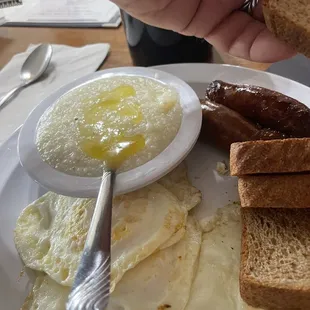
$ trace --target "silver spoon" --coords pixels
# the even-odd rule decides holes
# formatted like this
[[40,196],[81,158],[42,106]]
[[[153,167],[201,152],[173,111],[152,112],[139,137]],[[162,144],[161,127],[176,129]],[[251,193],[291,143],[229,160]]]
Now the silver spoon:
[[111,252],[111,227],[113,190],[115,178],[115,173],[112,171],[104,171],[94,212],[89,230],[80,262],[66,307],[67,310],[105,310],[108,304],[110,291],[110,274]]
[[11,90],[1,98],[0,103],[0,107],[13,97],[13,95],[21,89],[32,83],[38,79],[46,70],[48,66],[52,56],[52,46],[49,44],[42,44],[35,48],[32,52],[27,58],[24,63],[21,69],[20,76],[21,84]]

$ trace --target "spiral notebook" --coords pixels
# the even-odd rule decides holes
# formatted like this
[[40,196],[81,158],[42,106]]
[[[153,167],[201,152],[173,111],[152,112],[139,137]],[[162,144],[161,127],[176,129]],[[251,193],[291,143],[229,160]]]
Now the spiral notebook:
[[22,5],[22,0],[0,0],[0,9],[7,8],[7,7],[11,7],[19,5]]
[[[114,4],[108,0],[23,0],[21,5],[9,7],[2,10],[6,21],[5,26],[12,26],[61,27],[87,27],[91,28],[102,27],[118,27],[121,21],[119,8]],[[21,2],[21,0],[3,0],[3,2]]]

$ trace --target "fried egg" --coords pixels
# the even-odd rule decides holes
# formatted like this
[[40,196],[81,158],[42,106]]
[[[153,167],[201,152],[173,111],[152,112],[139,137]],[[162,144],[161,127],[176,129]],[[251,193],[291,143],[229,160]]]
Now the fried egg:
[[[95,204],[95,199],[83,199],[66,197],[49,192],[25,208],[18,219],[15,231],[15,244],[21,258],[27,267],[47,273],[52,279],[62,285],[71,286],[76,272],[89,227]],[[112,226],[112,256],[111,287],[112,291],[117,282],[121,279],[125,272],[135,266],[159,248],[180,230],[185,227],[187,215],[187,210],[172,193],[159,184],[155,183],[140,190],[124,195],[115,198],[113,203]]]
[[186,229],[187,228],[183,227],[180,229],[168,239],[165,243],[161,245],[159,249],[163,250],[164,249],[173,245],[179,241],[181,240],[184,235],[186,231]]
[[36,278],[34,285],[31,291],[21,308],[21,310],[65,310],[65,305],[67,301],[70,292],[70,288],[65,286],[60,285],[49,277],[46,275],[42,274]]
[[193,218],[189,216],[187,224],[185,236],[179,242],[172,246],[153,254],[126,273],[122,279],[117,285],[115,291],[112,293],[108,310],[163,310],[167,309],[176,310],[181,310],[185,308],[189,297],[192,283],[196,269],[196,264],[199,254],[201,242],[201,229]]
[[201,192],[190,183],[187,173],[187,168],[185,162],[182,162],[181,164],[165,176],[158,181],[163,186],[174,194],[179,200],[179,201],[183,203],[187,210],[191,210],[201,202],[202,198]]
[[[196,222],[193,218],[189,218],[186,228],[186,233],[183,239],[176,244],[164,250],[159,251],[151,255],[125,274],[116,287],[114,291],[111,295],[108,310],[163,310],[167,309],[176,310],[183,310],[189,298],[191,287],[195,272],[201,241],[201,231]],[[41,276],[37,278],[32,291],[24,303],[22,310],[43,309],[65,310],[65,306],[70,290],[69,288],[61,285],[51,279],[47,276]],[[56,306],[49,308],[52,305]]]
[[[182,231],[186,224],[187,216],[187,210],[176,198],[173,194],[158,183],[155,183],[145,188],[116,198],[112,218],[113,227],[112,230],[112,255],[113,267],[111,275],[112,279],[112,286],[119,281],[126,271],[132,268],[144,259],[157,250],[180,230]],[[175,239],[174,243],[178,241],[181,237],[179,235],[179,239]]]
[[186,310],[248,310],[253,309],[246,304],[241,298],[239,290],[239,274],[240,258],[241,236],[241,226],[240,207],[237,205],[230,205],[218,210],[214,217],[204,228],[206,232],[202,235],[202,242],[197,273],[193,283],[191,294]]

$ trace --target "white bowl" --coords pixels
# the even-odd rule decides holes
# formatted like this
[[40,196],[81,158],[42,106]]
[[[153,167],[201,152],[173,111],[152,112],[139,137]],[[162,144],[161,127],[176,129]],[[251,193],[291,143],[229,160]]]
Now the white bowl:
[[62,96],[73,89],[94,81],[118,75],[132,75],[155,79],[173,87],[178,91],[180,98],[180,103],[183,112],[182,121],[178,132],[174,139],[165,150],[148,162],[136,168],[126,172],[121,173],[116,176],[114,194],[116,195],[136,190],[153,182],[160,178],[177,166],[186,156],[190,151],[194,145],[200,132],[202,117],[200,102],[196,94],[190,86],[178,78],[170,74],[153,69],[136,67],[126,67],[122,68],[117,68],[96,72],[76,80],[61,88],[45,99],[31,112],[20,131],[18,143],[18,151],[21,164],[30,176],[33,179],[47,189],[60,194],[75,197],[96,197],[99,190],[101,179],[100,177],[79,177],[66,174],[55,169],[43,161],[38,151],[35,143],[37,126],[42,114]]

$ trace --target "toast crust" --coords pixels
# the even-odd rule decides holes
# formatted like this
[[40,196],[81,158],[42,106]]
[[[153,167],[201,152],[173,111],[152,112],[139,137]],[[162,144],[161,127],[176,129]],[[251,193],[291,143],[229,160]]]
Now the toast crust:
[[238,178],[238,189],[242,208],[310,208],[310,174],[297,174],[295,175],[266,175],[244,176]]
[[291,138],[289,139],[263,141],[253,141],[237,143],[233,143],[231,146],[230,157],[230,170],[232,176],[237,176],[257,174],[280,173],[287,173],[306,172],[310,171],[310,138]]

